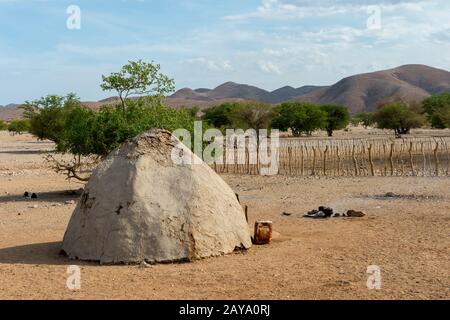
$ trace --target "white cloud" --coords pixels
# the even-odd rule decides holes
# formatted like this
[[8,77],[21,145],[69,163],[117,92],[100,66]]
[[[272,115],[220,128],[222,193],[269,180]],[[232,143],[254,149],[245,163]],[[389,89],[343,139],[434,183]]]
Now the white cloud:
[[232,70],[232,66],[228,60],[215,60],[209,59],[202,57],[198,57],[200,58],[188,59],[187,58],[187,62],[192,64],[196,64],[206,68],[211,71],[227,71]]
[[349,0],[339,1],[319,1],[299,0],[295,1],[279,0],[262,0],[262,4],[253,11],[242,14],[230,15],[224,17],[223,19],[232,21],[241,20],[245,20],[257,18],[262,19],[286,19],[312,17],[322,17],[342,14],[359,13],[366,13],[368,6],[378,6],[383,12],[408,11],[423,11],[425,7],[437,3],[432,0],[416,0],[394,1],[382,1],[378,0],[354,1]]
[[267,61],[259,61],[258,64],[261,70],[266,73],[280,75],[282,74],[280,68],[271,62]]

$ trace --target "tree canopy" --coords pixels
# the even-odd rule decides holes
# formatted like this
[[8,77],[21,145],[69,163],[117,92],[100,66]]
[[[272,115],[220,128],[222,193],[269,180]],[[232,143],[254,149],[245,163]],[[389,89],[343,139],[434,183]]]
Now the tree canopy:
[[347,108],[341,105],[333,104],[328,105],[322,105],[321,108],[327,115],[325,128],[329,137],[333,136],[333,131],[343,129],[347,127],[350,121],[350,115]]
[[382,106],[376,111],[374,115],[374,119],[377,123],[377,127],[383,129],[389,129],[394,130],[396,136],[400,136],[403,134],[408,134],[412,128],[418,128],[424,125],[426,120],[423,116],[412,111],[407,104],[400,102],[395,102],[397,103],[392,103]]
[[293,136],[299,136],[303,134],[311,135],[312,132],[316,130],[325,128],[327,123],[327,113],[317,106],[306,102],[288,102],[282,104],[275,108],[275,115],[272,121],[272,127],[284,131],[291,129]]
[[118,72],[114,72],[107,76],[103,75],[102,78],[103,82],[100,87],[105,91],[115,90],[116,91],[121,102],[123,111],[126,107],[126,99],[131,96],[148,95],[160,99],[175,89],[174,80],[165,75],[160,72],[160,65],[152,62],[148,63],[141,60],[136,61],[130,61]]
[[438,95],[434,95],[426,99],[422,103],[422,107],[426,114],[427,114],[432,126],[435,128],[441,129],[450,128],[450,92],[449,92]]

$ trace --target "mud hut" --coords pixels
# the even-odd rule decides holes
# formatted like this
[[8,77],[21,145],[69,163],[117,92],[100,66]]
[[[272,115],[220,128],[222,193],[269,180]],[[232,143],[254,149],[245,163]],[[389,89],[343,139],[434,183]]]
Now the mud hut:
[[[103,264],[128,263],[139,263],[144,261],[149,263],[187,261],[230,253],[237,248],[248,248],[252,245],[248,227],[243,210],[231,188],[206,164],[176,164],[171,157],[173,148],[180,142],[167,131],[153,129],[138,136],[111,153],[94,171],[71,218],[64,236],[62,252],[72,259],[98,261]],[[186,155],[192,155],[191,151],[184,148]]]

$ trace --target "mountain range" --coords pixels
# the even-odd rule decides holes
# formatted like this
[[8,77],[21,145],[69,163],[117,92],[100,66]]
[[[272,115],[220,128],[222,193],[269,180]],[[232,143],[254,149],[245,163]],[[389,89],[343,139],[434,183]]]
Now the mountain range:
[[[369,73],[355,75],[345,78],[330,86],[314,86],[310,85],[297,88],[286,86],[273,91],[269,91],[250,85],[227,82],[213,89],[201,88],[197,89],[183,88],[165,99],[166,104],[173,107],[187,106],[185,107],[197,106],[203,109],[207,107],[230,101],[251,100],[275,104],[287,101],[306,101],[319,104],[338,103],[347,107],[352,114],[363,111],[374,111],[379,104],[393,100],[414,101],[420,101],[431,95],[450,91],[450,72],[427,66],[417,65],[405,65],[397,68]],[[0,109],[0,119],[7,120],[20,117],[21,111],[17,105],[11,104]],[[95,102],[83,102],[85,106],[96,109],[103,105],[117,102],[116,96]]]

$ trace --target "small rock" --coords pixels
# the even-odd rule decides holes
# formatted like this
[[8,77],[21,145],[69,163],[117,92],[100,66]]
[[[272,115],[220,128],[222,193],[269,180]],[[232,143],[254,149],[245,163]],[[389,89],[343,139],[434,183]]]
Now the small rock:
[[333,217],[339,217],[342,215],[339,213],[335,213],[335,214],[331,216]]
[[70,205],[75,204],[75,201],[73,200],[67,200],[69,201],[65,201],[66,206],[67,205]]
[[144,261],[139,264],[139,268],[151,268],[151,265]]
[[31,198],[32,199],[37,199],[38,197],[36,193],[32,193]]
[[29,192],[25,192],[23,196],[23,197],[28,198],[30,198],[30,196]]
[[389,192],[385,194],[385,197],[390,198],[395,198],[396,197],[395,193],[391,192]]
[[292,214],[293,213],[283,212],[282,215],[285,216],[291,216]]
[[350,210],[348,211],[347,212],[347,216],[350,217],[363,217],[366,215],[361,211]]
[[34,209],[36,209],[40,207],[37,205],[31,205],[33,206],[29,206],[29,208]]

